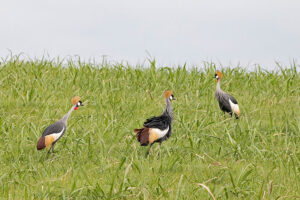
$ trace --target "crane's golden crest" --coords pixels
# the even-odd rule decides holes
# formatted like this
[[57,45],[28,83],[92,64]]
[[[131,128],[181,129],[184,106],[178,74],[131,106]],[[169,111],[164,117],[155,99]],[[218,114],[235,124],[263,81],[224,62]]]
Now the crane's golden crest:
[[71,101],[73,105],[75,105],[82,99],[78,96],[74,96],[76,97],[73,97]]
[[222,73],[219,71],[216,72],[216,73],[220,80],[221,78],[222,80]]
[[172,91],[171,90],[167,90],[165,93],[165,98],[170,98],[171,94],[172,96]]

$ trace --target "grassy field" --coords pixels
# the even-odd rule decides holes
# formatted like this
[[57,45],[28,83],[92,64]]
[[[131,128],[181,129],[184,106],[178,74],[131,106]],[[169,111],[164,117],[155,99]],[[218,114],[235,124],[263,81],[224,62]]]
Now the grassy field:
[[[108,64],[104,62],[98,66],[69,61],[63,65],[59,62],[34,60],[25,62],[13,58],[0,63],[0,167],[0,198],[5,199],[213,199],[203,185],[208,187],[216,199],[300,199],[300,76],[296,66],[271,72],[259,70],[248,72],[241,68],[225,69],[221,88],[230,93],[238,100],[242,115],[239,121],[223,115],[214,96],[216,80],[212,78],[216,69],[213,64],[187,70],[184,66],[175,69],[155,66],[155,61],[147,68],[124,66],[120,64]],[[154,145],[149,157],[145,158],[146,148],[140,147],[132,130],[141,127],[145,119],[151,116],[161,114],[165,107],[163,92],[167,89],[172,89],[177,100],[173,102],[174,119],[172,137],[161,145]],[[88,105],[73,112],[69,120],[68,127],[65,135],[56,145],[54,155],[46,156],[46,151],[36,151],[36,143],[45,127],[62,117],[71,107],[70,99],[77,94],[89,101]]]

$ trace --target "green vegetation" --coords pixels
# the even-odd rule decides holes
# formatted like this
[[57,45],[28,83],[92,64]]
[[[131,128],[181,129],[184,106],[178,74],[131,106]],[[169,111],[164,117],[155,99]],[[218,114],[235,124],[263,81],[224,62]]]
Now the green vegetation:
[[[259,70],[248,72],[241,68],[223,69],[222,89],[230,93],[238,100],[242,115],[239,121],[222,114],[214,97],[216,81],[213,77],[216,68],[214,64],[205,64],[200,68],[188,69],[184,66],[176,68],[156,67],[154,61],[146,68],[125,66],[121,64],[109,64],[104,62],[99,66],[70,61],[65,62],[42,60],[22,61],[15,57],[0,63],[0,77],[0,197],[4,199],[213,199],[201,184],[208,187],[216,199],[300,199],[300,75],[297,71],[297,66],[270,72]],[[139,147],[132,129],[141,127],[146,118],[161,114],[165,106],[163,94],[166,89],[172,89],[177,100],[173,102],[175,120],[171,138],[163,143],[160,149],[158,144],[153,146],[149,158],[144,158],[147,148]],[[69,120],[67,133],[55,146],[55,154],[46,158],[46,151],[36,151],[36,143],[45,127],[62,117],[71,107],[70,99],[76,95],[80,95],[84,101],[89,100],[88,105],[73,112]]]

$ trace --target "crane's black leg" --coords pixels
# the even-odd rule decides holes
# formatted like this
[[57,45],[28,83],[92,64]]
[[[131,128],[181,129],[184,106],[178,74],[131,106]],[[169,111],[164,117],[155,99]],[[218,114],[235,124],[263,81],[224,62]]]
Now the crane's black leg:
[[47,154],[48,155],[50,153],[52,146],[51,146],[48,151]]
[[54,152],[54,145],[55,145],[54,143],[51,147],[52,151],[53,154]]
[[161,148],[162,142],[159,142],[159,156],[161,156]]
[[146,159],[148,156],[151,148],[154,143],[153,143],[151,144],[150,145],[150,146],[146,154]]
[[46,158],[48,159],[50,152],[50,151],[52,147],[52,145],[47,152]]
[[54,144],[52,144],[47,153],[48,156],[52,148],[52,153],[54,153]]

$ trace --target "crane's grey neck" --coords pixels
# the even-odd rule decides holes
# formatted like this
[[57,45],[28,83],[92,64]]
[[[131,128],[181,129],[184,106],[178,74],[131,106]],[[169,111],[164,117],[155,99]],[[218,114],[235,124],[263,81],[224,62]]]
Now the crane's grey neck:
[[166,108],[163,114],[166,115],[168,115],[172,120],[173,118],[173,114],[171,102],[169,98],[167,98],[166,101]]
[[75,108],[76,107],[76,103],[75,105],[73,105],[71,109],[69,111],[61,120],[65,125],[67,125],[67,121],[69,117]]
[[216,91],[221,91],[220,84],[221,80],[219,79],[217,79],[217,82]]

